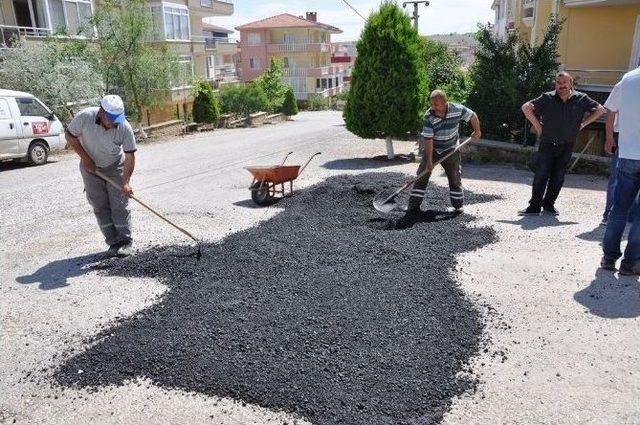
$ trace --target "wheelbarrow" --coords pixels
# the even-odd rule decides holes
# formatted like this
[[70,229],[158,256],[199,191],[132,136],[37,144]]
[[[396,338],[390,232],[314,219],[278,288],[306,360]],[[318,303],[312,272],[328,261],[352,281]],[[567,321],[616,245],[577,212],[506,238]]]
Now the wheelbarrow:
[[[293,195],[293,182],[303,171],[315,156],[320,155],[321,151],[316,153],[302,166],[296,165],[284,166],[288,156],[293,152],[289,152],[278,166],[260,166],[244,167],[253,175],[253,180],[249,188],[252,200],[258,205],[263,206],[271,205],[280,198],[275,196],[280,193],[282,197],[288,197]],[[289,183],[289,192],[285,193],[285,183]]]

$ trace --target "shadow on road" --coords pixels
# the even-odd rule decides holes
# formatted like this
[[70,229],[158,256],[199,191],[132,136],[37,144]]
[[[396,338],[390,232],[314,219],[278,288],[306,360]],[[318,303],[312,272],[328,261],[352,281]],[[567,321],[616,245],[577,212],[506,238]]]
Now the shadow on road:
[[552,227],[574,225],[580,224],[578,222],[566,221],[561,221],[555,216],[544,214],[541,216],[535,216],[523,217],[518,220],[497,220],[497,222],[508,224],[520,226],[524,230],[534,230],[545,227]]
[[[149,377],[156,385],[224,397],[299,415],[318,425],[360,425],[438,423],[454,397],[476,389],[477,380],[464,365],[480,351],[484,326],[480,311],[459,286],[452,270],[457,255],[492,243],[496,236],[491,228],[478,226],[468,214],[453,220],[420,223],[404,232],[384,232],[383,223],[372,206],[373,192],[402,183],[403,175],[371,173],[357,176],[339,176],[297,193],[295,198],[282,200],[283,212],[255,227],[230,235],[218,243],[204,244],[202,261],[174,257],[183,247],[162,247],[119,262],[103,272],[108,275],[155,278],[169,288],[160,301],[129,318],[122,319],[92,338],[84,351],[67,359],[53,375],[62,386],[97,387],[121,384],[138,377]],[[442,199],[435,210],[448,206],[448,189],[434,186],[429,189]],[[468,203],[488,202],[494,197],[466,192]]]
[[[389,160],[386,156],[379,156],[367,158],[352,158],[329,161],[322,165],[323,168],[333,170],[359,170],[376,169],[395,166],[404,164],[413,163],[414,161],[412,157],[408,155],[397,155],[393,160]],[[418,165],[416,162],[416,170]]]
[[16,282],[23,284],[33,284],[38,283],[41,290],[51,290],[61,288],[69,285],[67,279],[82,276],[90,271],[105,267],[99,262],[105,258],[105,253],[96,253],[78,257],[54,261],[42,267],[30,275],[21,276],[16,278]]
[[598,269],[596,273],[595,278],[588,287],[576,293],[573,297],[576,301],[589,309],[590,313],[600,317],[614,319],[635,318],[640,316],[640,285],[637,276],[620,276],[610,271]]

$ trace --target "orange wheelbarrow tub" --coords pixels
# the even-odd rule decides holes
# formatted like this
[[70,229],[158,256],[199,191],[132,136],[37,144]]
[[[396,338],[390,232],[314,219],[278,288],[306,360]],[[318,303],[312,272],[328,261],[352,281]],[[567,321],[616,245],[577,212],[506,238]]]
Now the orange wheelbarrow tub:
[[[293,152],[289,152],[282,161],[280,165],[272,166],[258,166],[244,167],[253,175],[253,180],[249,188],[251,192],[251,198],[257,205],[264,206],[272,204],[278,200],[277,194],[281,194],[281,197],[293,196],[293,180],[300,176],[303,171],[315,156],[320,155],[320,152],[314,154],[303,166],[295,165],[285,166],[286,159]],[[289,183],[289,192],[285,192],[285,183]]]

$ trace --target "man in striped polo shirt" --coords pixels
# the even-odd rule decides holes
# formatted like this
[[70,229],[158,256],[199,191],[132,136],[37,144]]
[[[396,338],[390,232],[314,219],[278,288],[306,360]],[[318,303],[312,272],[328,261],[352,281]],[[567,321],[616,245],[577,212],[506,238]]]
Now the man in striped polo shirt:
[[[423,155],[417,174],[433,169],[433,163],[444,157],[456,147],[459,137],[459,125],[462,120],[471,123],[473,130],[471,137],[475,142],[481,137],[480,122],[475,112],[462,105],[449,102],[445,93],[440,90],[434,90],[430,96],[430,109],[425,113],[421,141]],[[456,212],[462,212],[464,197],[461,179],[461,153],[458,151],[441,163],[448,178],[451,203]],[[430,171],[415,183],[410,196],[408,206],[408,213],[418,213],[425,194],[425,190],[431,175]]]

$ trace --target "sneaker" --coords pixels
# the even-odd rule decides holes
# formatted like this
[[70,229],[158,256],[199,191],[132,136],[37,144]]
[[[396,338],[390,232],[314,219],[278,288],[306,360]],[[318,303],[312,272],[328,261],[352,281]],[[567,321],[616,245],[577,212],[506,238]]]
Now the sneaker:
[[530,216],[537,215],[537,216],[541,215],[541,212],[540,208],[535,208],[531,206],[530,206],[526,208],[526,209],[518,211],[518,215],[523,216]]
[[122,258],[130,256],[133,254],[132,244],[130,243],[123,243],[117,250],[116,256],[117,254],[117,256]]
[[625,263],[621,263],[620,267],[618,271],[620,275],[629,276],[635,276],[640,275],[640,271],[638,266],[637,265],[631,266]]
[[[616,271],[616,260],[608,258],[603,256],[601,260],[600,266],[602,269],[607,270]],[[622,265],[621,268],[622,270]]]
[[606,226],[608,222],[608,220],[605,216],[605,219],[604,217],[600,223],[601,226]]
[[557,216],[558,214],[559,216],[559,210],[557,209],[553,206],[545,206],[547,207],[543,207],[543,211],[546,213]]

